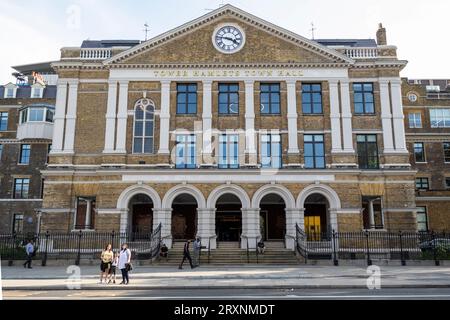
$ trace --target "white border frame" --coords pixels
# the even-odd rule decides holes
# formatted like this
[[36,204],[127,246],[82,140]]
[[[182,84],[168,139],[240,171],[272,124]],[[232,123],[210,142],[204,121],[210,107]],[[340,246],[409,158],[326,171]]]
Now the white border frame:
[[[221,23],[215,28],[211,38],[212,40],[213,45],[217,51],[221,52],[221,53],[229,55],[234,54],[240,51],[245,47],[246,43],[246,36],[245,32],[242,27],[241,27],[236,23]],[[227,26],[236,28],[237,29],[241,32],[243,38],[242,40],[242,44],[236,50],[229,52],[231,51],[226,51],[219,47],[216,42],[215,40],[217,32],[224,27],[228,27]]]

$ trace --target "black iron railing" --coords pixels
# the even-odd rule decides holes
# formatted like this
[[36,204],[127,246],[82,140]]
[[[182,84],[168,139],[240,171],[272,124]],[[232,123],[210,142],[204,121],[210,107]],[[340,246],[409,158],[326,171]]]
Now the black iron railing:
[[131,251],[134,259],[152,259],[158,256],[160,250],[161,234],[161,223],[151,234],[141,235],[134,233],[106,232],[82,231],[78,231],[70,233],[53,233],[49,232],[38,234],[4,234],[0,235],[0,258],[9,262],[11,266],[15,260],[22,260],[26,258],[25,247],[28,242],[32,239],[36,253],[34,259],[42,261],[42,265],[45,266],[48,260],[74,260],[75,264],[79,265],[82,259],[100,259],[101,252],[109,244],[111,244],[114,252],[120,250],[121,244],[126,243]]

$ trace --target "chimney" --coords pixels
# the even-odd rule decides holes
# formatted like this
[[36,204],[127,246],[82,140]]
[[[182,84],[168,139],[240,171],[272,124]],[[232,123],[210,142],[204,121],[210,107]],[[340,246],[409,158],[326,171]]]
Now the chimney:
[[377,44],[380,45],[387,45],[387,39],[386,30],[383,26],[381,22],[377,31],[376,37],[377,35]]

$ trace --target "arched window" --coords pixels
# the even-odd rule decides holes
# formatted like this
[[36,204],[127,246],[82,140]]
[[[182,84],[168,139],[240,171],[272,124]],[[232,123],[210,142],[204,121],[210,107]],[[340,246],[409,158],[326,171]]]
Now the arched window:
[[136,102],[134,116],[133,141],[133,153],[142,154],[150,154],[154,153],[154,116],[155,106],[153,102],[149,99],[141,99]]

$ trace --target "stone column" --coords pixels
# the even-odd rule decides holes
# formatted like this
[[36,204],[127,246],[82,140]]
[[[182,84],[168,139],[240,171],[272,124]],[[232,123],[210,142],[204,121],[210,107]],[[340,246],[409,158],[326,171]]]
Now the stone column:
[[338,81],[336,80],[329,81],[330,95],[330,114],[331,122],[332,144],[332,152],[341,152],[342,150],[341,124],[341,117],[339,103],[339,98]]
[[254,81],[245,81],[245,131],[246,129],[245,136],[246,141],[245,144],[245,154],[247,154],[249,158],[249,164],[256,164],[257,162],[256,134],[255,129],[255,113],[254,90]]
[[368,204],[369,223],[369,228],[371,229],[375,229],[375,221],[374,208],[373,206],[374,200],[370,200]]
[[85,223],[85,228],[86,230],[88,226],[91,227],[91,214],[92,204],[92,200],[86,200],[87,204],[86,208]]
[[116,126],[116,117],[117,95],[117,82],[113,82],[109,81],[108,93],[107,108],[106,119],[105,140],[105,144],[103,153],[113,153],[114,149],[115,136]]
[[328,214],[329,212],[329,225],[331,229],[329,232],[335,231],[338,232],[338,216],[337,218],[338,212],[339,210],[335,208],[330,208]]
[[64,147],[64,153],[74,153],[75,129],[76,125],[77,111],[78,85],[78,80],[69,80],[69,89],[67,110],[66,119],[66,125]]
[[287,80],[287,103],[288,131],[289,143],[288,154],[299,155],[298,140],[298,130],[297,125],[298,115],[297,110],[296,87],[296,81],[292,80]]
[[160,125],[160,144],[158,154],[170,154],[169,146],[170,134],[170,87],[171,81],[161,81],[161,102]]
[[153,226],[154,230],[161,222],[161,237],[164,243],[170,248],[172,247],[171,223],[172,221],[172,208],[161,208],[157,209],[153,209]]
[[395,148],[397,152],[402,152],[407,153],[405,134],[404,119],[403,107],[402,103],[401,82],[400,80],[392,80],[391,83],[392,107],[393,115],[393,122],[395,142]]
[[343,139],[344,144],[343,147],[343,151],[347,153],[354,153],[353,142],[352,118],[352,114],[350,102],[350,93],[349,84],[348,80],[344,80],[340,82],[341,88],[342,117]]
[[296,228],[297,223],[301,229],[304,230],[304,209],[290,208],[285,208],[286,218],[286,231],[285,244],[287,249],[293,250],[295,248]]
[[391,107],[389,91],[389,81],[385,80],[380,80],[379,84],[380,86],[381,112],[382,125],[383,131],[383,135],[384,153],[388,153],[394,151],[393,133]]
[[202,114],[203,126],[202,130],[203,144],[202,151],[203,163],[206,165],[212,165],[212,138],[212,81],[206,79],[203,83],[203,116]]
[[54,127],[52,146],[52,150],[51,153],[60,153],[63,151],[64,131],[65,121],[67,93],[67,82],[62,80],[58,80],[57,89],[57,93],[55,106]]
[[216,235],[215,225],[216,219],[215,220],[216,214],[215,216],[216,208],[197,208],[198,218],[198,227],[197,234],[201,239],[202,245],[207,247],[211,244],[211,249],[217,249],[216,239],[215,235]]
[[246,208],[242,210],[242,227],[243,231],[242,234],[243,236],[241,240],[241,248],[247,248],[247,237],[248,239],[248,244],[250,249],[255,249],[257,241],[261,237],[260,228],[260,208]]
[[119,101],[117,119],[117,131],[116,148],[115,152],[120,153],[126,153],[126,137],[127,133],[128,105],[128,81],[121,81],[119,84]]

